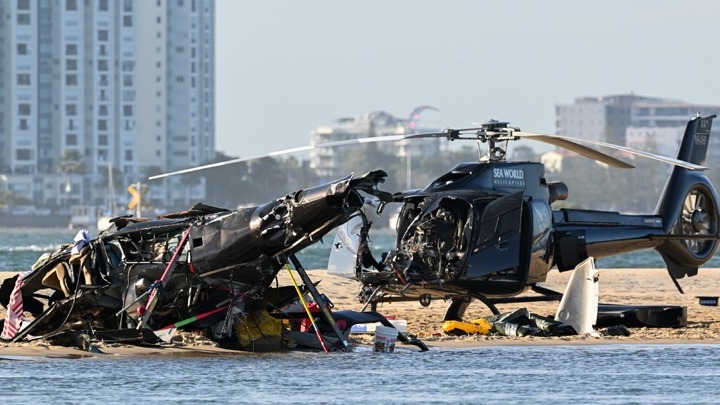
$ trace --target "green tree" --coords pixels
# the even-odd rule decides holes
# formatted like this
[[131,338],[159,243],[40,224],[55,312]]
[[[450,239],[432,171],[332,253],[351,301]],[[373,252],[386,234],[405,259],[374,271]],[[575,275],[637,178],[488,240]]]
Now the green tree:
[[80,155],[79,151],[72,149],[67,149],[63,151],[63,152],[58,162],[56,169],[58,173],[67,174],[78,174],[83,173],[85,168],[83,160]]
[[[248,172],[248,166],[247,162],[239,162],[208,169],[202,172],[206,180],[206,192],[208,204],[226,208],[234,208],[240,204],[252,202],[252,199],[245,199],[245,191],[249,188],[246,179]],[[221,152],[216,152],[216,158],[207,164],[224,162],[230,160],[238,158],[236,157],[227,155]]]
[[161,167],[156,165],[152,165],[145,167],[142,171],[143,175],[145,179],[162,174],[164,173]]
[[19,195],[15,193],[1,189],[0,190],[0,207],[12,205],[26,205],[33,204],[33,201],[25,197]]
[[[627,171],[628,173],[624,178],[626,184],[627,196],[627,209],[634,212],[653,213],[655,209],[663,187],[668,178],[673,166],[665,163],[638,156],[634,156],[633,162],[630,162],[636,167]],[[639,149],[649,152],[658,154],[657,142],[653,133],[651,136],[646,137],[644,142]]]
[[[254,160],[249,163],[248,171],[245,178],[247,186],[246,195],[251,198],[250,202],[266,202],[284,196],[290,192],[288,185],[288,177],[278,159],[266,157],[260,159]],[[248,200],[243,196],[246,202]]]
[[288,186],[288,191],[294,191],[310,187],[320,183],[320,179],[310,167],[308,160],[298,160],[295,156],[291,156],[279,161],[279,169],[286,175]]
[[400,184],[405,184],[405,174],[404,176],[405,161],[397,158],[392,151],[383,150],[372,144],[373,148],[351,147],[342,151],[342,170],[348,174],[353,173],[357,176],[362,175],[370,171],[381,169],[387,172],[388,176],[384,184],[381,186],[383,190],[394,191],[399,190]]
[[530,147],[525,145],[521,145],[513,147],[510,159],[512,161],[529,162],[538,161],[539,157],[537,153]]
[[197,201],[192,201],[191,193],[191,189],[198,185],[202,182],[204,176],[205,175],[197,171],[191,172],[180,175],[180,181],[183,185],[185,189],[185,206],[188,208]]
[[63,152],[58,162],[56,169],[58,173],[66,175],[66,181],[65,190],[68,194],[63,198],[67,199],[63,202],[66,204],[77,204],[78,202],[76,198],[71,198],[69,193],[70,193],[72,185],[71,180],[71,174],[80,174],[84,172],[84,163],[80,155],[79,151],[72,149],[65,149]]
[[457,150],[445,150],[436,155],[420,157],[413,160],[412,177],[412,188],[423,187],[447,172],[460,163],[469,162],[478,162],[478,151],[468,145]]

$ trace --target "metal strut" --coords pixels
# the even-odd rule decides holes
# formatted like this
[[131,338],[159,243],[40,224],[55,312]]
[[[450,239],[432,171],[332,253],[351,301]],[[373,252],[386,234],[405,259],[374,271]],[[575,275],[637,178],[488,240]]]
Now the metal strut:
[[191,224],[183,234],[181,239],[175,250],[173,255],[161,277],[157,282],[153,283],[148,291],[151,291],[150,296],[146,305],[145,310],[137,327],[138,330],[142,329],[147,323],[159,299],[159,291],[168,283],[169,279],[176,267],[179,256],[187,243],[192,226]]
[[305,270],[295,255],[291,253],[288,257],[292,263],[303,282],[320,309],[322,315],[342,344],[345,351],[350,351],[349,346],[344,334],[340,330],[330,312],[324,304],[322,298]]

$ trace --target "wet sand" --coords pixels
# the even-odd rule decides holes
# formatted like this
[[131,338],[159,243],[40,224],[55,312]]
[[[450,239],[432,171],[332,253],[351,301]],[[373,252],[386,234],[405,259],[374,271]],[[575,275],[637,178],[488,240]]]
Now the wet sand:
[[[672,282],[665,269],[600,269],[600,303],[635,305],[678,305],[687,307],[688,326],[681,328],[630,328],[631,335],[627,337],[601,336],[538,337],[448,336],[442,333],[443,318],[448,302],[435,300],[426,308],[415,302],[379,303],[377,310],[384,315],[407,321],[407,332],[416,335],[429,346],[456,347],[495,345],[637,344],[720,344],[720,307],[699,305],[698,296],[720,296],[720,269],[701,269],[698,276],[678,280],[686,294],[680,294]],[[213,341],[188,333],[183,335],[184,342],[163,347],[143,347],[127,345],[98,345],[104,353],[117,356],[195,356],[240,354],[234,351],[215,348]],[[317,289],[331,299],[336,309],[359,310],[364,306],[357,301],[358,284],[352,280],[330,275],[320,269],[308,272],[314,281],[322,280]],[[48,345],[40,341],[13,344],[0,342],[0,356],[43,356],[56,357],[93,356],[93,354],[75,349]],[[497,306],[502,313],[524,307],[533,313],[545,316],[555,314],[558,302],[534,302],[519,304],[502,304]],[[552,271],[543,286],[562,292],[571,273]],[[489,309],[475,301],[466,312],[465,320],[490,315]],[[354,334],[350,337],[356,344],[368,344],[372,335]],[[285,272],[279,274],[279,285],[291,285],[289,278]],[[13,273],[0,273],[0,281]],[[0,306],[0,318],[5,318],[5,310]]]

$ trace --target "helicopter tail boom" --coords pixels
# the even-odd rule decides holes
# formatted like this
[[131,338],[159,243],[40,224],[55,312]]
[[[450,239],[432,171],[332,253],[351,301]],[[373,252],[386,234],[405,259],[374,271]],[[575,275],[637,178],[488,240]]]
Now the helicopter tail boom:
[[[714,187],[703,171],[692,171],[677,165],[673,170],[663,190],[655,214],[662,216],[665,234],[678,237],[673,240],[668,240],[656,247],[666,263],[671,274],[677,278],[696,275],[699,266],[711,258],[718,246],[718,196]],[[689,121],[683,137],[677,159],[704,166],[707,154],[712,123],[715,115],[704,117],[696,117]]]

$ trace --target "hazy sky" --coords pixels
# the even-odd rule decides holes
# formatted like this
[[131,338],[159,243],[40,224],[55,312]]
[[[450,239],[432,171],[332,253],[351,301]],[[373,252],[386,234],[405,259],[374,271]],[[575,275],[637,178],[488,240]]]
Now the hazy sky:
[[462,127],[491,118],[508,121],[524,130],[553,133],[555,104],[572,103],[575,97],[626,93],[679,99],[691,102],[720,105],[720,1],[610,1],[594,2],[568,1],[450,1],[406,0],[320,1],[216,0],[216,127],[217,149],[233,156],[245,156],[308,144],[310,130],[338,119],[380,110],[405,118],[415,106],[426,104],[437,107],[441,112],[426,112],[421,122],[440,127]]

